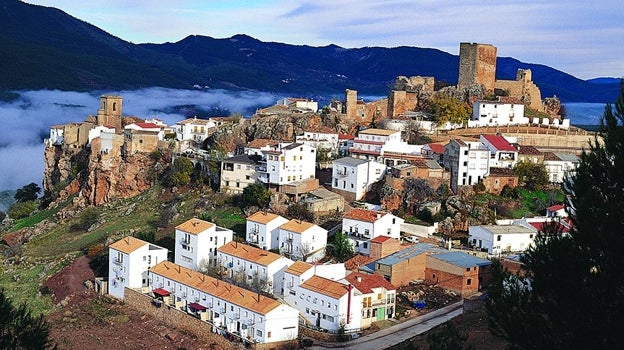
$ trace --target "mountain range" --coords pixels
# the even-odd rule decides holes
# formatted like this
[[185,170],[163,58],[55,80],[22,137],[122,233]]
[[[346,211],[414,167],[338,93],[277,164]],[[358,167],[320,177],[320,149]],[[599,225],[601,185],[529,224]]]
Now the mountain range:
[[[83,91],[133,89],[156,86],[175,88],[212,88],[252,90],[307,96],[311,95],[342,94],[346,88],[358,90],[361,95],[386,95],[397,76],[433,76],[437,80],[455,84],[458,76],[459,57],[436,49],[403,46],[394,48],[370,47],[348,49],[333,45],[318,47],[261,41],[246,35],[236,35],[230,38],[218,39],[206,36],[192,35],[174,43],[152,44],[135,44],[114,36],[88,23],[73,17],[58,9],[27,4],[17,0],[0,0],[0,91],[44,89],[53,89]],[[514,79],[518,68],[531,69],[534,81],[540,87],[543,97],[557,95],[563,102],[613,102],[619,93],[619,81],[615,79],[596,79],[585,81],[545,65],[525,63],[510,57],[498,57],[496,79]]]

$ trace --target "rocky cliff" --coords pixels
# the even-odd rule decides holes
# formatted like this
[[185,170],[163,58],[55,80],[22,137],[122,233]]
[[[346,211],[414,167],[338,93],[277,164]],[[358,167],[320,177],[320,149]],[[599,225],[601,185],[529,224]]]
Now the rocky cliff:
[[71,195],[79,194],[76,200],[78,205],[99,205],[120,198],[125,198],[135,196],[151,187],[157,179],[158,170],[165,168],[146,154],[139,153],[124,157],[120,155],[91,155],[89,149],[84,149],[77,152],[65,149],[61,146],[50,146],[45,149],[44,189],[46,198],[53,204],[67,200]]

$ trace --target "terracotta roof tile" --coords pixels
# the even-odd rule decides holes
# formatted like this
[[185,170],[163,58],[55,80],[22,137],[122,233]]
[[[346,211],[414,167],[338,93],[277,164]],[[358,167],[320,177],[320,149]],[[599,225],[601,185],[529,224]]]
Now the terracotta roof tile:
[[392,237],[386,236],[378,236],[370,240],[371,243],[382,243],[390,239],[392,239]]
[[299,276],[307,271],[313,267],[313,265],[305,262],[303,261],[296,261],[295,263],[288,267],[285,271],[286,272],[293,275]]
[[343,219],[344,218],[361,221],[371,222],[375,222],[379,219],[388,213],[383,212],[365,209],[355,208],[348,212],[343,215]]
[[138,249],[144,246],[149,243],[131,236],[127,236],[117,241],[109,246],[109,247],[127,254],[129,254]]
[[293,219],[290,220],[290,221],[280,226],[280,230],[281,229],[289,231],[300,234],[313,227],[315,224],[304,221]]
[[316,292],[320,294],[328,296],[333,298],[338,299],[345,295],[348,291],[348,286],[339,282],[318,276],[314,275],[309,279],[302,284],[301,285],[302,288]]
[[247,221],[252,221],[257,223],[266,224],[277,218],[281,217],[282,216],[273,213],[262,211],[258,211],[246,218]]
[[396,290],[397,288],[385,279],[382,275],[376,274],[364,274],[357,272],[353,272],[344,278],[361,292],[364,293],[372,293],[374,288],[378,288],[382,287],[388,290]]
[[241,243],[235,242],[230,242],[218,248],[218,251],[228,255],[237,257],[241,259],[256,263],[260,265],[267,266],[276,261],[282,257],[278,254],[274,253],[265,250]]
[[269,312],[281,306],[281,303],[277,301],[242,288],[225,282],[170,262],[164,261],[151,268],[150,273],[158,274],[165,277],[231,303],[252,311],[265,315]]
[[262,148],[267,146],[271,146],[278,145],[280,141],[268,139],[255,139],[249,142],[248,142],[246,147],[251,148]]
[[430,149],[435,153],[438,154],[443,154],[444,152],[444,146],[443,144],[435,143],[432,143],[428,144]]
[[205,231],[216,225],[212,223],[202,220],[195,218],[193,218],[177,226],[176,225],[176,229],[189,233],[196,235]]

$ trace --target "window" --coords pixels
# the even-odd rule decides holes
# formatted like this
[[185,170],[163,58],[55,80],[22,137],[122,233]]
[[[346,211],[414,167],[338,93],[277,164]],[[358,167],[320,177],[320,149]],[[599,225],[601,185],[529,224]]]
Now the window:
[[256,333],[258,337],[262,337],[262,333],[263,334],[261,330],[257,330]]
[[501,241],[502,235],[497,235],[497,241]]
[[471,285],[471,280],[469,277],[467,280],[467,285]]
[[470,268],[466,268],[466,271],[469,272],[470,270]]

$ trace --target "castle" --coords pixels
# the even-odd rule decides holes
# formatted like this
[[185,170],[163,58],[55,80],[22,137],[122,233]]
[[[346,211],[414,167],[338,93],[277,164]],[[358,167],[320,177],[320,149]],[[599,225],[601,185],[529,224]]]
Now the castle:
[[[501,102],[521,103],[535,110],[544,111],[540,90],[532,80],[531,69],[518,69],[515,80],[495,80],[496,68],[497,50],[495,46],[489,44],[467,43],[460,43],[459,74],[456,88],[459,92],[468,91],[468,97],[475,86],[484,94],[491,94],[502,92],[507,96],[501,97]],[[358,99],[356,90],[346,89],[345,96],[344,113],[350,118],[365,123],[386,118],[394,118],[407,112],[416,110],[421,98],[431,96],[434,92],[435,77],[426,77],[418,76],[408,77],[400,76],[395,79],[395,84],[387,98],[366,103]]]

